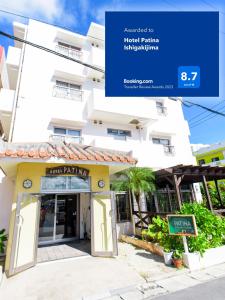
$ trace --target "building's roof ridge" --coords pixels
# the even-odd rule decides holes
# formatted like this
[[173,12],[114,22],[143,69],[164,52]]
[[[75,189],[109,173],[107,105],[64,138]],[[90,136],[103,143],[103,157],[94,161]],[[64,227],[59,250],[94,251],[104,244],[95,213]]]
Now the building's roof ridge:
[[62,158],[66,160],[77,160],[107,162],[115,162],[132,164],[136,164],[137,160],[133,158],[129,152],[125,152],[121,151],[113,150],[75,143],[69,143],[60,141],[42,142],[8,142],[0,141],[0,157],[22,158],[45,159],[52,158],[50,157]]

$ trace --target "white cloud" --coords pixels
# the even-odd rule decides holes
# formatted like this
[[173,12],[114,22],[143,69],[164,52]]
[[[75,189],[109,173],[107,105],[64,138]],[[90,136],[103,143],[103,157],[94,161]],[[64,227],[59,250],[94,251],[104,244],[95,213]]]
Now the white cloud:
[[[40,19],[47,22],[55,22],[60,21],[66,26],[72,25],[76,25],[77,21],[76,15],[70,13],[65,10],[65,0],[18,0],[10,2],[7,0],[0,0],[0,8],[4,10],[10,11],[16,13],[27,16],[31,18]],[[1,13],[1,19],[10,20],[12,19],[12,15]]]

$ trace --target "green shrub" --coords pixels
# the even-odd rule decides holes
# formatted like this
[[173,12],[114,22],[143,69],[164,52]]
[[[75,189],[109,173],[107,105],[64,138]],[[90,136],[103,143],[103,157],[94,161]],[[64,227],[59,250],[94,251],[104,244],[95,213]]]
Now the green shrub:
[[225,243],[225,219],[221,218],[222,217],[217,216],[209,210],[200,204],[196,203],[190,204],[183,204],[180,214],[191,214],[195,215],[196,223],[198,231],[198,237],[188,237],[188,244],[190,252],[199,251],[202,255],[206,249],[213,248],[224,245]]
[[0,253],[4,253],[5,247],[5,243],[7,240],[7,235],[5,233],[5,229],[1,229],[3,230],[0,230]]
[[[225,244],[225,219],[217,216],[202,205],[197,203],[190,204],[188,203],[183,205],[181,211],[177,214],[191,214],[195,215],[196,223],[198,231],[198,237],[187,237],[189,252],[198,252],[202,255],[207,249],[221,246]],[[165,252],[168,252],[176,250],[184,252],[182,240],[180,236],[169,236],[168,224],[167,220],[158,216],[152,219],[152,224],[149,225],[147,230],[143,231],[143,236],[145,236],[152,241],[159,243],[160,246],[162,246]]]
[[173,251],[177,249],[182,251],[183,249],[182,241],[180,237],[178,236],[171,236],[169,235],[167,219],[162,219],[161,217],[157,216],[152,219],[152,224],[149,225],[147,230],[142,231],[143,236],[145,236],[153,242],[155,242],[162,246],[165,252],[169,252]]

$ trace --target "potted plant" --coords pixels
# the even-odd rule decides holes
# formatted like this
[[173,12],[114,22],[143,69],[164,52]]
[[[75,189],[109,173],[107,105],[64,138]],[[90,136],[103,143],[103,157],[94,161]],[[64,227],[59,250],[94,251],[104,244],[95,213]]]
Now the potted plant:
[[170,265],[172,264],[172,260],[173,252],[170,248],[165,248],[164,247],[163,252],[164,261],[166,265]]
[[177,249],[173,252],[172,259],[173,263],[175,267],[179,269],[182,268],[183,264],[182,253],[183,252]]

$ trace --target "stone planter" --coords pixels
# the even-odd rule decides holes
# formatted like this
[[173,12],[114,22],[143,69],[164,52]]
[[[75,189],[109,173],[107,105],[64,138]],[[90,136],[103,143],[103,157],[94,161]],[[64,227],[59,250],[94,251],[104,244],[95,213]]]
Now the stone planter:
[[163,252],[164,260],[165,264],[167,265],[171,265],[172,263],[172,258],[173,252]]
[[222,247],[213,248],[206,250],[202,257],[199,253],[185,253],[183,254],[183,258],[185,266],[189,268],[191,270],[198,270],[202,268],[205,268],[225,262],[225,246],[220,246]]
[[141,240],[137,238],[129,236],[123,235],[122,234],[120,240],[127,243],[131,244],[137,247],[145,250],[158,255],[160,256],[164,256],[162,247],[159,246],[159,245],[149,242],[150,241]]

